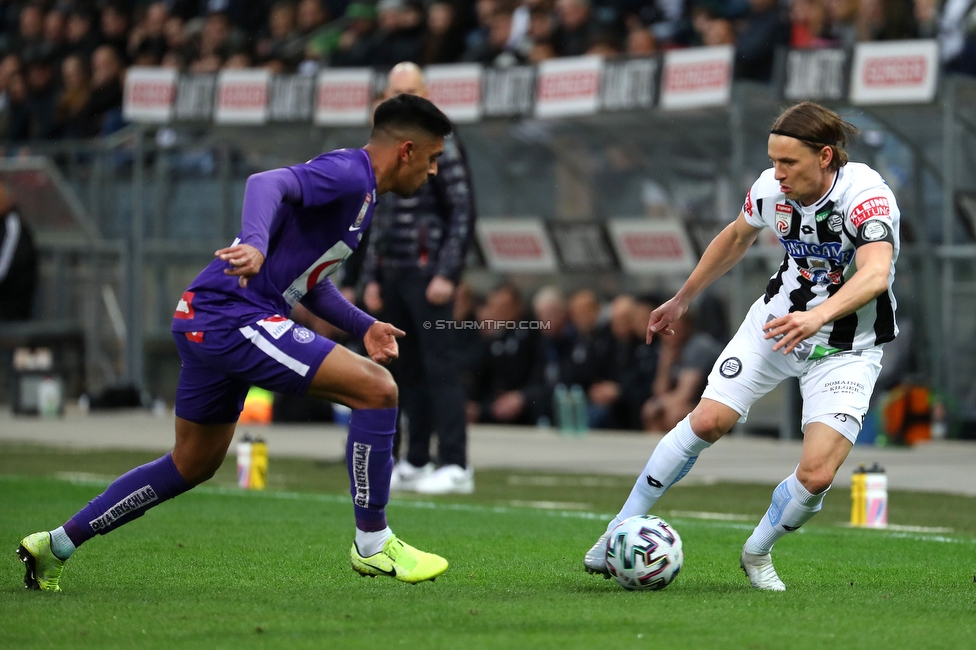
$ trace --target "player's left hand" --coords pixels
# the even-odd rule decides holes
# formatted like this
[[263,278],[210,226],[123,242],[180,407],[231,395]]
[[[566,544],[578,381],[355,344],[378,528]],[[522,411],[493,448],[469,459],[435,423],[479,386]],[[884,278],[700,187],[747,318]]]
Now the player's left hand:
[[444,276],[436,275],[431,280],[426,291],[426,297],[429,303],[440,306],[447,303],[453,296],[455,288],[454,282]]
[[215,251],[215,256],[231,264],[233,268],[224,270],[225,275],[239,276],[239,283],[242,288],[246,287],[248,280],[258,273],[265,259],[264,255],[254,247],[248,244],[240,244]]
[[388,323],[376,321],[370,326],[363,340],[366,350],[371,360],[382,365],[386,365],[398,357],[398,345],[396,339],[405,336],[405,332]]
[[782,350],[783,354],[789,354],[802,341],[815,334],[826,324],[815,311],[796,311],[769,321],[763,327],[765,334],[764,338],[767,340],[782,336],[773,347],[773,351]]

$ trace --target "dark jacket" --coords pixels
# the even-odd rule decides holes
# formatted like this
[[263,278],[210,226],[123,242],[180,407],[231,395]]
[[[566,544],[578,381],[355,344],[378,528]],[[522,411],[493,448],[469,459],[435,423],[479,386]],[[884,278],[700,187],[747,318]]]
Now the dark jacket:
[[0,321],[15,321],[26,320],[30,318],[38,272],[38,257],[30,229],[16,211],[11,211],[0,216]]
[[403,268],[425,269],[431,277],[440,275],[457,282],[461,277],[467,252],[472,239],[476,213],[470,173],[463,149],[456,137],[447,137],[444,144],[444,153],[438,161],[438,174],[410,198],[396,197],[380,202],[371,226],[370,240],[363,267],[363,281],[381,280],[384,272]]

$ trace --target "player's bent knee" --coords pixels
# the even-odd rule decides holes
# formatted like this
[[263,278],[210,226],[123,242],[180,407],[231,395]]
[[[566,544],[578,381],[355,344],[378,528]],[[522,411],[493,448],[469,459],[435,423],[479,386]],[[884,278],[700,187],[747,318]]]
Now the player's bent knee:
[[735,419],[729,422],[729,416],[715,409],[701,403],[690,415],[690,420],[693,431],[701,438],[709,442],[715,442],[727,433],[735,423]]
[[374,364],[371,374],[370,383],[367,400],[368,405],[364,408],[395,408],[398,404],[398,387],[389,370],[381,366]]
[[802,465],[796,470],[797,479],[804,488],[812,494],[818,494],[828,489],[832,483],[835,472],[827,467],[804,468]]

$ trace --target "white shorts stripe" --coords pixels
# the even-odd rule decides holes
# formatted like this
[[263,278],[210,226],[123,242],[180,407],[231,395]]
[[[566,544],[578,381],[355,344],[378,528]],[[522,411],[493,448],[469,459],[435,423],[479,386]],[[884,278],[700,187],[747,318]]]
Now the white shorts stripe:
[[275,360],[305,378],[311,367],[286,354],[277,348],[269,341],[260,335],[259,331],[254,329],[249,326],[245,326],[238,330],[259,349]]

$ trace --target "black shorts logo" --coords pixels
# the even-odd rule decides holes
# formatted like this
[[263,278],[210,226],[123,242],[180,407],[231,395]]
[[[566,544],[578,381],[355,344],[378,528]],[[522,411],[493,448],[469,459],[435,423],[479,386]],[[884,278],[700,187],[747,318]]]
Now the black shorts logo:
[[722,362],[719,369],[720,374],[724,377],[731,379],[736,377],[741,373],[742,367],[741,361],[735,357],[729,357]]

